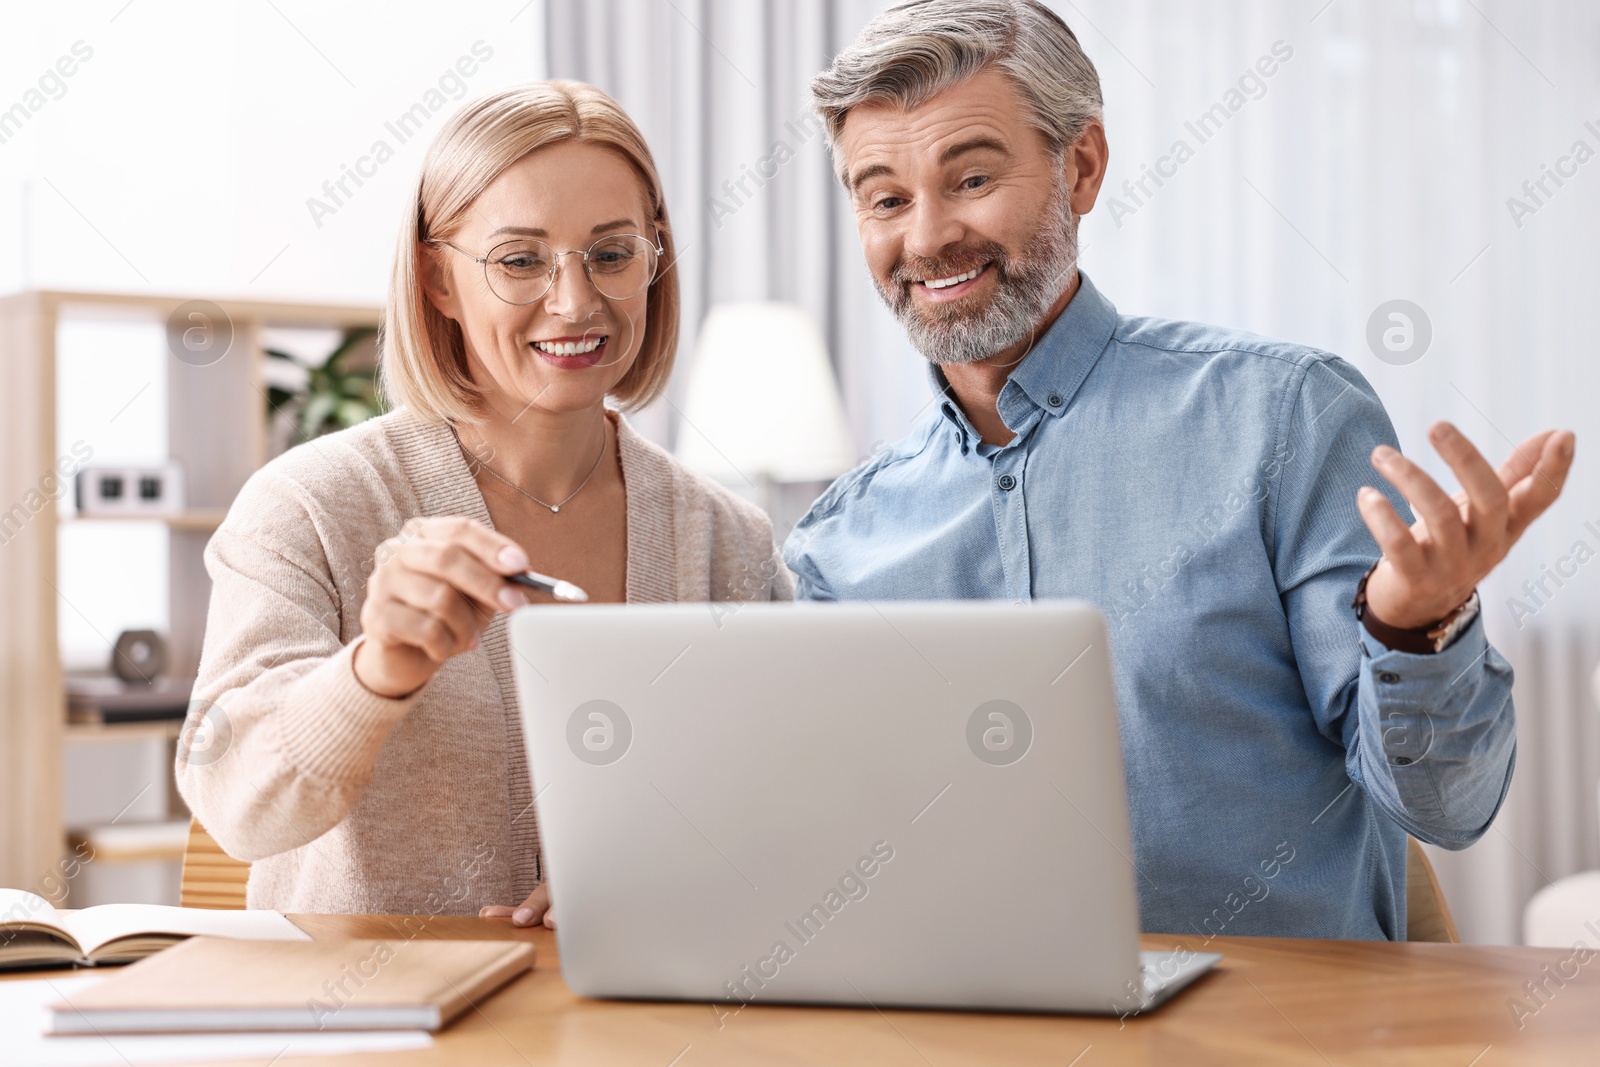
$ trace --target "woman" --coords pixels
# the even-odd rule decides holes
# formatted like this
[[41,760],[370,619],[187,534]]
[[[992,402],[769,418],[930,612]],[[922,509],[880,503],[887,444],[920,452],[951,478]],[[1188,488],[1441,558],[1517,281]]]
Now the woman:
[[511,912],[522,925],[545,920],[548,904],[507,638],[506,613],[531,599],[506,577],[531,568],[576,584],[595,602],[789,598],[793,588],[760,510],[681,467],[604,404],[639,407],[659,396],[671,372],[679,320],[672,234],[654,161],[636,126],[606,94],[580,83],[546,81],[500,92],[466,106],[432,144],[404,222],[391,281],[380,366],[391,413],[296,448],[256,473],[243,488],[205,554],[214,585],[202,662],[175,774],[193,813],[231,855],[253,861],[248,903],[287,911],[416,914]]

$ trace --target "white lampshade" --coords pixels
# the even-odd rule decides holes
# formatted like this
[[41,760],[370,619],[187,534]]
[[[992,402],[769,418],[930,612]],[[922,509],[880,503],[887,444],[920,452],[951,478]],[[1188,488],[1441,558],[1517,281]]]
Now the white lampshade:
[[708,314],[700,331],[678,435],[677,455],[686,465],[730,485],[744,479],[796,482],[829,480],[855,465],[856,459],[830,361],[817,325],[802,308],[784,303],[757,302],[717,305]]

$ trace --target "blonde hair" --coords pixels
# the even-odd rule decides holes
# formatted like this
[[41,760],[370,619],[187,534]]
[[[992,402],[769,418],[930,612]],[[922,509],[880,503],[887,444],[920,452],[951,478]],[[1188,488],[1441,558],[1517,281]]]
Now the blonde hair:
[[402,405],[431,421],[477,422],[476,406],[483,393],[469,376],[461,327],[434,307],[423,291],[417,266],[423,240],[450,237],[464,222],[474,201],[504,170],[537,148],[573,140],[617,150],[633,167],[644,184],[653,225],[665,250],[647,296],[646,327],[638,357],[610,394],[628,411],[647,405],[664,390],[676,355],[679,319],[679,290],[674,247],[658,170],[641,132],[619,105],[601,90],[580,82],[560,80],[527,83],[473,100],[449,120],[430,146],[400,234],[392,272],[380,349],[382,391],[391,407]]

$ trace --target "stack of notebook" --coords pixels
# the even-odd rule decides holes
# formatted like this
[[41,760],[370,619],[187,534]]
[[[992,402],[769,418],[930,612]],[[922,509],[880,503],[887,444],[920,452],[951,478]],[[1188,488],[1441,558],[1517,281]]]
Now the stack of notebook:
[[534,946],[517,941],[387,941],[245,942],[198,936],[135,965],[51,1008],[52,1034],[116,1034],[241,1031],[438,1030],[533,965]]

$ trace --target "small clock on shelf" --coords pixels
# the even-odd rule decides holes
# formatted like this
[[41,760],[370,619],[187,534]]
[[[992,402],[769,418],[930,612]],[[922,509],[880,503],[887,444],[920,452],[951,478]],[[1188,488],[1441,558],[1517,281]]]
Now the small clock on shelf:
[[183,512],[185,498],[183,470],[178,463],[170,461],[164,464],[148,466],[91,466],[81,469],[76,476],[75,501],[78,512],[85,516],[113,517],[168,516]]

